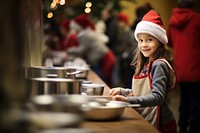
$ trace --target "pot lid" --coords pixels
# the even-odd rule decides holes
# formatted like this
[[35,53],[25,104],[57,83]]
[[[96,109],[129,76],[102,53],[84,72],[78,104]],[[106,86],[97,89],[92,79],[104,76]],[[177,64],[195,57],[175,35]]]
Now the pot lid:
[[74,70],[78,69],[74,67],[75,68],[69,67],[55,67],[49,66],[51,67],[45,66],[33,66],[29,67],[26,68],[30,68],[38,69],[47,70],[63,70],[76,69]]
[[44,77],[41,77],[37,78],[30,78],[30,80],[34,81],[47,82],[78,82],[76,81],[81,82],[83,81],[74,79],[60,78],[48,78]]

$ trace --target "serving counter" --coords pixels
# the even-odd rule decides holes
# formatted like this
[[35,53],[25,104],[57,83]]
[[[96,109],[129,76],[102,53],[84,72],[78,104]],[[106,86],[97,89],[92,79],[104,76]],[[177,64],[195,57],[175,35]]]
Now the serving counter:
[[[158,133],[160,132],[149,123],[139,114],[132,108],[126,107],[122,116],[119,120],[107,121],[84,121],[81,125],[82,128],[89,128],[93,130],[97,133]],[[89,71],[88,77],[88,81],[89,80],[93,82],[103,83],[105,84],[93,71]],[[110,87],[106,86],[105,87],[103,96],[108,96]]]

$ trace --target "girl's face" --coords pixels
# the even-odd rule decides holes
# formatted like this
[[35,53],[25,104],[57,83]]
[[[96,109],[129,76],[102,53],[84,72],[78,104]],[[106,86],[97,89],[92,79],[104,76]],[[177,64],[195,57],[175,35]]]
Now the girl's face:
[[149,34],[145,33],[140,33],[140,35],[139,33],[137,37],[138,39],[138,47],[140,51],[141,51],[145,58],[146,57],[147,57],[151,60],[153,58],[154,54],[159,46],[160,44],[158,40],[156,38]]

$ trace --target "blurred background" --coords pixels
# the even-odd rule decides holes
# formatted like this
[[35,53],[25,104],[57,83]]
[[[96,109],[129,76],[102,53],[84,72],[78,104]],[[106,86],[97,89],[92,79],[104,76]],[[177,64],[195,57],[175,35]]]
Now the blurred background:
[[[5,120],[3,116],[10,114],[8,110],[14,107],[13,103],[18,103],[26,101],[25,92],[24,67],[31,66],[43,65],[42,61],[43,59],[43,53],[46,48],[46,33],[49,25],[60,25],[61,22],[66,19],[73,19],[77,16],[83,13],[86,13],[90,15],[91,21],[95,24],[101,20],[102,20],[102,11],[107,8],[108,9],[112,9],[112,15],[117,18],[119,13],[123,13],[126,17],[122,17],[122,19],[117,20],[128,21],[127,23],[130,29],[133,27],[134,29],[134,23],[138,18],[136,11],[139,7],[145,7],[149,9],[155,9],[160,15],[163,20],[166,30],[169,21],[172,9],[176,6],[177,2],[176,0],[16,0],[7,0],[0,2],[0,38],[1,42],[0,49],[0,117],[0,124],[2,128],[5,124]],[[123,78],[124,75],[120,74],[120,67],[115,69],[117,79],[113,79],[113,83],[112,86],[121,85],[126,85],[125,81],[128,81]],[[172,103],[173,110],[177,117],[178,96],[179,91],[171,93],[173,100],[169,99],[169,102]],[[200,11],[200,3],[199,0],[195,6],[195,10]],[[124,60],[120,56],[121,65],[117,66],[122,66]],[[114,51],[117,59],[118,51]],[[102,29],[100,29],[105,31],[105,27]],[[126,84],[129,86],[129,83]],[[126,63],[124,66],[126,67]],[[112,49],[111,47],[108,48]]]

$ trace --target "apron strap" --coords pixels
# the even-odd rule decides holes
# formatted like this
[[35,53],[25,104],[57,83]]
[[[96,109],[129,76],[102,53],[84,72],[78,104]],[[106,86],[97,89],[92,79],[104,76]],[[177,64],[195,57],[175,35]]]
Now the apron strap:
[[170,76],[173,76],[171,80],[172,80],[173,84],[169,89],[169,91],[173,90],[175,88],[176,84],[176,77],[174,69],[172,67],[166,59],[163,58],[155,60],[152,64],[158,61],[162,61],[165,62],[170,69],[171,70],[170,74],[173,74]]
[[158,59],[153,62],[154,63],[158,61],[162,61],[166,63],[169,68],[174,72],[175,72],[172,67],[166,59],[160,58],[162,59]]

